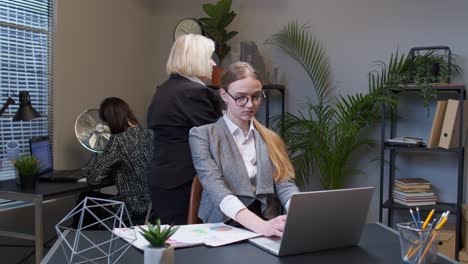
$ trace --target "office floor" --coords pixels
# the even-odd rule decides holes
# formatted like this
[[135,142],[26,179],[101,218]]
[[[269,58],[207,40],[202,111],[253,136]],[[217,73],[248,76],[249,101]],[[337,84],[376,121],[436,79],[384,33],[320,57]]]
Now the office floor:
[[[0,263],[5,264],[13,264],[20,263],[25,264],[34,263],[34,247],[18,247],[6,246],[9,245],[34,245],[33,241],[24,240],[0,237]],[[0,230],[5,230],[21,232],[33,233],[34,231],[33,223],[30,219],[34,217],[32,206],[24,206],[20,208],[5,210],[0,210]],[[51,246],[55,241],[55,232],[54,227],[57,222],[73,208],[74,204],[74,197],[66,197],[66,198],[58,200],[45,204],[44,208],[45,224],[44,235],[46,242],[52,240],[47,245]],[[44,249],[44,254],[47,253],[48,248]]]

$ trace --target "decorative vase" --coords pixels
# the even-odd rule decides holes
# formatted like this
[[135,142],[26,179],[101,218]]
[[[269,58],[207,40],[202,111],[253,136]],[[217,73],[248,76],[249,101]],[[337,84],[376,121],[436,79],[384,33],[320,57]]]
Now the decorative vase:
[[27,189],[34,189],[36,184],[37,179],[37,175],[27,175],[19,174],[20,182],[21,187]]
[[144,264],[173,264],[174,262],[174,247],[170,246],[157,247],[148,246],[144,248]]
[[221,77],[224,71],[224,68],[217,66],[213,66],[212,77],[212,85],[214,86],[218,86],[218,88],[221,84]]

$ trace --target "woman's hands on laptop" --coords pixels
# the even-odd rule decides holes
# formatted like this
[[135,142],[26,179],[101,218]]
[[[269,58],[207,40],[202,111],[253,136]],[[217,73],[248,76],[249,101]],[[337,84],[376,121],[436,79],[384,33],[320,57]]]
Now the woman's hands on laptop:
[[264,236],[269,237],[275,236],[278,237],[282,237],[285,225],[286,219],[286,215],[281,215],[274,218],[270,220],[265,221],[246,208],[238,212],[236,216],[236,221],[244,226],[249,229]]

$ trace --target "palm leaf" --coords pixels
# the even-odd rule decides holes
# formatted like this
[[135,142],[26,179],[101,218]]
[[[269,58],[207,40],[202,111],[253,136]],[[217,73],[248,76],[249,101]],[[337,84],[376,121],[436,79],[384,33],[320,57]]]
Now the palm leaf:
[[348,176],[358,172],[349,162],[350,157],[357,148],[364,146],[373,146],[374,142],[369,139],[361,139],[360,131],[378,121],[381,104],[389,105],[393,107],[397,102],[390,89],[397,87],[402,72],[408,65],[408,57],[397,52],[391,55],[389,64],[377,62],[378,69],[369,72],[369,91],[366,95],[358,93],[351,95],[332,97],[333,88],[330,84],[330,72],[328,60],[323,47],[317,39],[308,31],[306,26],[299,26],[298,22],[291,22],[269,39],[267,43],[273,45],[297,62],[305,71],[310,78],[313,95],[317,99],[317,103],[313,103],[308,97],[297,114],[286,113],[282,120],[278,117],[273,120],[277,130],[282,129],[293,163],[296,169],[296,183],[302,187],[307,186],[312,175],[318,175],[323,188],[328,189],[342,188]]

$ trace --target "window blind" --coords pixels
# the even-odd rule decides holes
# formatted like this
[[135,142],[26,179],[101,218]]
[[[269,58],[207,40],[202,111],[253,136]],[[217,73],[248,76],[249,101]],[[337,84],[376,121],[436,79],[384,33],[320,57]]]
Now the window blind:
[[[2,162],[0,166],[0,180],[14,177],[13,168],[8,159],[6,146],[8,142],[15,141],[19,143],[19,149],[21,154],[29,153],[29,139],[32,137],[48,135],[52,138],[52,77],[52,50],[53,0],[0,0],[0,106],[6,102],[9,96],[17,102],[8,108],[0,119],[0,158]],[[28,91],[34,108],[40,113],[43,117],[29,121],[11,121],[19,105],[18,91]]]

